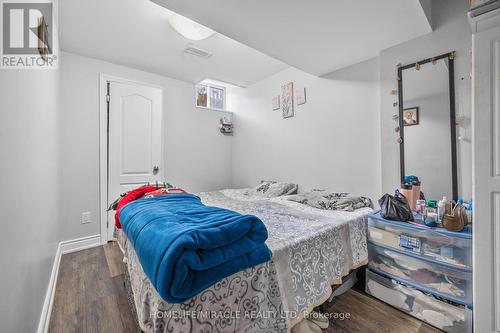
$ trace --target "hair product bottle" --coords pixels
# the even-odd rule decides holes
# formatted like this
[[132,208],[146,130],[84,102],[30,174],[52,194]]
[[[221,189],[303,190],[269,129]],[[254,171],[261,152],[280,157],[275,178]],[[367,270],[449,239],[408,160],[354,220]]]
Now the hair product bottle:
[[416,210],[416,203],[420,198],[421,186],[421,182],[418,180],[413,180],[412,183],[412,195],[414,208],[411,209]]
[[415,210],[416,200],[413,199],[413,191],[412,186],[411,184],[403,183],[401,185],[400,192],[406,199],[412,211],[414,211]]
[[442,222],[445,213],[446,207],[446,203],[447,199],[446,196],[443,196],[442,201],[441,199],[438,203],[438,222]]

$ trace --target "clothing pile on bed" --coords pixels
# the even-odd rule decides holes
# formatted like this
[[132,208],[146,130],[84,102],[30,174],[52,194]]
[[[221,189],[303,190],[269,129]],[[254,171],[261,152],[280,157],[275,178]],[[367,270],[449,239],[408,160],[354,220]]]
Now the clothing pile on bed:
[[151,198],[156,196],[173,194],[177,194],[186,193],[186,191],[180,188],[176,188],[171,186],[145,185],[125,193],[121,194],[119,199],[115,200],[108,210],[115,210],[115,224],[116,228],[120,229],[121,227],[119,216],[121,208],[130,202],[131,202],[140,198]]

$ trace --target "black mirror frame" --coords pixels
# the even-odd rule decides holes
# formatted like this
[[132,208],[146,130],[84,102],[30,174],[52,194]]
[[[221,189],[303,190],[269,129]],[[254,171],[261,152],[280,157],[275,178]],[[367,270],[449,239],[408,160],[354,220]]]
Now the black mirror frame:
[[452,190],[453,200],[458,200],[457,157],[456,126],[455,101],[454,63],[455,53],[454,51],[434,57],[425,59],[424,60],[402,66],[398,66],[397,70],[398,90],[399,122],[399,134],[400,138],[399,142],[400,150],[400,172],[401,182],[404,182],[405,172],[404,134],[403,111],[403,70],[409,69],[424,64],[446,58],[448,59],[449,79],[450,116],[451,148],[452,180]]

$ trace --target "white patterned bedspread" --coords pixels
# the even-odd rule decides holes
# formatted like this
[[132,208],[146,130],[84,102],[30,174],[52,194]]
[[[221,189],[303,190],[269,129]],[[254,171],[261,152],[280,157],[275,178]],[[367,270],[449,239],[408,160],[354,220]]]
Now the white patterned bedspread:
[[168,304],[161,299],[145,275],[134,250],[122,232],[118,233],[120,242],[128,258],[128,269],[140,326],[146,332],[287,332],[316,306],[327,300],[331,293],[331,285],[341,283],[341,279],[351,270],[367,263],[366,218],[373,211],[367,207],[354,212],[324,211],[280,198],[264,199],[245,195],[243,190],[225,190],[221,191],[201,193],[200,197],[205,204],[230,209],[245,214],[257,215],[265,224],[269,233],[267,243],[273,254],[271,261],[239,272],[220,281],[183,304]]

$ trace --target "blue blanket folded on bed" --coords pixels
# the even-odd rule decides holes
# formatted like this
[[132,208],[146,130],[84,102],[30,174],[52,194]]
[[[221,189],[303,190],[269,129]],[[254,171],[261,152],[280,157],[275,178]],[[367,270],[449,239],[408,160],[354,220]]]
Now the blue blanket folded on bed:
[[271,252],[264,243],[268,236],[266,227],[260,219],[251,215],[243,215],[233,211],[215,207],[205,206],[197,196],[190,194],[173,194],[133,201],[122,208],[119,216],[122,227],[135,249],[144,271],[162,298],[169,303],[182,303],[229,275],[267,261],[271,258]]

